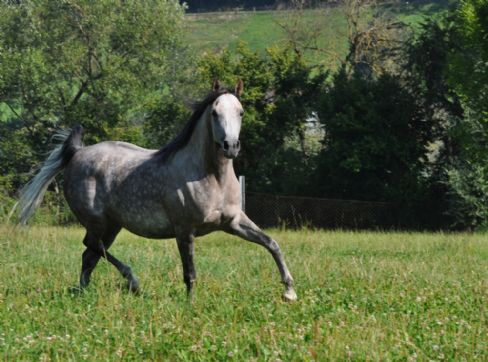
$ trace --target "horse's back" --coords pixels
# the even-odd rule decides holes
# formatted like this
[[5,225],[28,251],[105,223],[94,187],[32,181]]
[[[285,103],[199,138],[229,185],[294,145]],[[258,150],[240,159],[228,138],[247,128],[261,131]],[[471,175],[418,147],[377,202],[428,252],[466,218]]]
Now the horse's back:
[[109,161],[113,162],[114,159],[121,159],[132,160],[143,159],[155,153],[157,151],[140,147],[130,143],[119,141],[106,141],[84,147],[77,152],[73,158],[74,162],[83,162],[96,160],[98,165],[105,161]]
[[86,178],[97,177],[106,181],[112,181],[125,176],[133,170],[151,158],[155,151],[142,148],[129,143],[116,141],[106,141],[80,149],[72,158],[66,168],[65,173],[65,178],[69,184],[81,181]]

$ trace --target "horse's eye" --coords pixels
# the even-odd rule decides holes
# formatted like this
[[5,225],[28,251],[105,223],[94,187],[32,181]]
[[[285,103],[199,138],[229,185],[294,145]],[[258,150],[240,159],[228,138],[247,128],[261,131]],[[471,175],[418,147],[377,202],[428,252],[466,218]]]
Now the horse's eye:
[[217,118],[217,114],[216,110],[213,110],[212,112],[212,116],[216,118]]

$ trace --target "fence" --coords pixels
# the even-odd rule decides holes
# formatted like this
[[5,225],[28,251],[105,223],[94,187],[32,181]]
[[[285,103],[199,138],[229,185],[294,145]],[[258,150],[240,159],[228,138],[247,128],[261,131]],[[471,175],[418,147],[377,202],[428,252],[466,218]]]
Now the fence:
[[309,226],[323,228],[365,229],[386,228],[392,225],[391,214],[391,205],[383,202],[372,202],[345,200],[326,199],[302,197],[278,196],[274,195],[246,192],[245,211],[255,223],[262,227],[273,227],[285,225],[291,227]]

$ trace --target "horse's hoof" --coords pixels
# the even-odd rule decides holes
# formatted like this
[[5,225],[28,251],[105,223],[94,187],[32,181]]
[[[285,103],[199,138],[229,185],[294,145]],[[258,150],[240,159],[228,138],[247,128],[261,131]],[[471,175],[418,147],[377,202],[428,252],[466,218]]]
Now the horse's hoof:
[[292,288],[288,288],[283,294],[283,299],[287,302],[293,302],[297,300],[297,295],[294,289]]
[[127,282],[127,289],[131,292],[135,294],[138,294],[139,292],[139,284],[138,280],[134,277],[132,279]]

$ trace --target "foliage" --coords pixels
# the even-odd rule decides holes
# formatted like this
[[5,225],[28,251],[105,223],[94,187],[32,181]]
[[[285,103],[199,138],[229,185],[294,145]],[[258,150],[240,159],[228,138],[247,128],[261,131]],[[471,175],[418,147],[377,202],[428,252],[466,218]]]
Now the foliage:
[[476,164],[470,164],[465,162],[454,165],[447,170],[448,181],[450,186],[449,195],[450,206],[448,212],[453,221],[453,227],[464,229],[486,229],[488,226],[488,207],[486,206],[488,202],[488,184],[486,180],[488,179],[487,169]]
[[428,152],[428,159],[422,172],[426,181],[424,197],[419,202],[420,207],[416,210],[420,225],[433,228],[444,228],[453,226],[454,221],[449,212],[449,200],[450,189],[447,169],[452,165],[459,150],[459,141],[452,136],[452,130],[460,123],[464,116],[464,110],[459,98],[454,90],[450,85],[447,78],[449,68],[450,54],[456,47],[453,37],[454,25],[452,15],[447,15],[437,19],[429,20],[420,26],[418,31],[405,45],[401,77],[416,101],[416,105],[420,108],[424,118],[430,122],[432,138],[427,146]]
[[[418,98],[429,118],[437,118],[438,127],[448,128],[446,114],[459,118],[463,116],[463,110],[459,99],[448,81],[447,76],[449,69],[450,55],[457,46],[454,37],[455,27],[452,15],[448,15],[437,20],[430,20],[421,25],[419,32],[410,39],[405,48],[406,61],[402,68],[408,73],[405,77],[409,86]],[[443,114],[439,114],[439,110],[443,110]]]
[[344,70],[335,76],[329,92],[323,97],[319,106],[319,117],[325,128],[324,148],[320,156],[317,178],[324,181],[320,184],[320,192],[327,197],[404,202],[409,198],[414,198],[418,191],[420,180],[420,172],[426,159],[426,151],[425,146],[430,137],[429,130],[431,126],[422,116],[414,98],[397,78],[385,74],[376,79],[368,79],[356,74],[349,78]]
[[343,62],[343,67],[351,73],[353,72],[368,77],[372,77],[383,73],[395,67],[398,59],[398,50],[407,28],[398,18],[387,12],[380,6],[378,1],[374,0],[341,0],[344,6],[344,15],[346,19],[348,32],[347,36],[348,46],[348,52]]
[[2,175],[0,177],[0,222],[3,222],[7,220],[9,213],[15,202],[13,198],[9,196],[8,190],[12,189],[11,181],[11,177]]
[[488,2],[481,0],[463,0],[457,14],[456,23],[456,29],[459,47],[453,51],[452,58],[450,64],[451,68],[449,74],[450,81],[457,93],[468,106],[478,113],[477,117],[485,123],[488,123],[488,103],[485,96],[488,92]]
[[[9,179],[9,182],[2,185],[2,187],[9,187],[3,192],[7,193],[11,192],[27,181],[25,176],[31,169],[32,165],[32,161],[38,158],[30,144],[32,134],[30,133],[28,128],[23,128],[18,122],[0,123],[0,175]],[[42,144],[36,146],[41,149]]]
[[173,95],[165,93],[153,101],[147,104],[147,111],[145,116],[145,120],[143,128],[143,132],[146,145],[151,148],[159,148],[170,141],[174,136],[180,132],[190,115],[190,108],[186,107],[182,100]]
[[[1,115],[8,125],[2,125],[2,157],[15,159],[18,164],[2,162],[3,172],[19,174],[25,171],[24,165],[33,165],[45,151],[49,136],[55,127],[68,127],[78,123],[83,124],[86,130],[86,139],[89,143],[107,138],[114,133],[123,135],[117,128],[129,128],[134,117],[143,112],[146,100],[177,79],[178,67],[186,61],[179,40],[184,9],[174,0],[140,2],[136,1],[87,1],[61,2],[50,0],[1,2],[0,37],[0,101],[6,114]],[[22,143],[20,150],[22,157],[8,155],[18,147],[12,142]]]
[[458,10],[441,18],[437,21],[429,21],[423,26],[419,35],[407,49],[408,61],[406,65],[408,85],[417,98],[426,116],[433,121],[434,129],[437,145],[437,157],[426,170],[430,177],[431,193],[441,192],[445,201],[440,203],[446,218],[445,223],[457,228],[470,228],[483,227],[488,219],[488,208],[485,201],[488,181],[487,174],[488,166],[486,159],[488,130],[486,126],[486,98],[488,83],[486,75],[488,51],[486,47],[487,11],[486,2],[469,0],[462,2]]
[[456,152],[445,167],[446,176],[443,181],[447,187],[447,194],[448,208],[446,213],[451,219],[452,226],[461,229],[465,228],[472,229],[481,228],[485,229],[488,224],[488,205],[486,201],[488,197],[488,165],[486,158],[487,149],[486,144],[488,135],[485,124],[481,123],[477,114],[473,115],[471,110],[467,108],[463,119],[449,130],[449,135],[456,146]]
[[425,161],[425,147],[430,138],[431,123],[425,120],[416,101],[396,72],[398,67],[390,67],[398,58],[398,44],[402,44],[400,33],[405,25],[386,14],[374,0],[343,0],[348,32],[348,51],[342,62],[342,66],[334,78],[329,90],[318,102],[317,109],[319,117],[325,128],[324,148],[319,158],[319,167],[316,180],[328,180],[322,183],[316,182],[320,193],[328,197],[401,202],[404,204],[406,191],[413,200],[418,195],[421,170]]
[[452,137],[458,144],[458,153],[453,164],[448,171],[448,183],[451,188],[449,212],[460,226],[472,228],[480,227],[485,228],[488,224],[488,205],[486,201],[488,197],[488,163],[486,157],[488,150],[488,7],[487,1],[471,0],[464,0],[461,4],[455,18],[455,31],[454,35],[457,47],[451,52],[450,66],[448,76],[449,83],[453,88],[463,104],[465,116],[462,122],[457,123],[452,131]]

